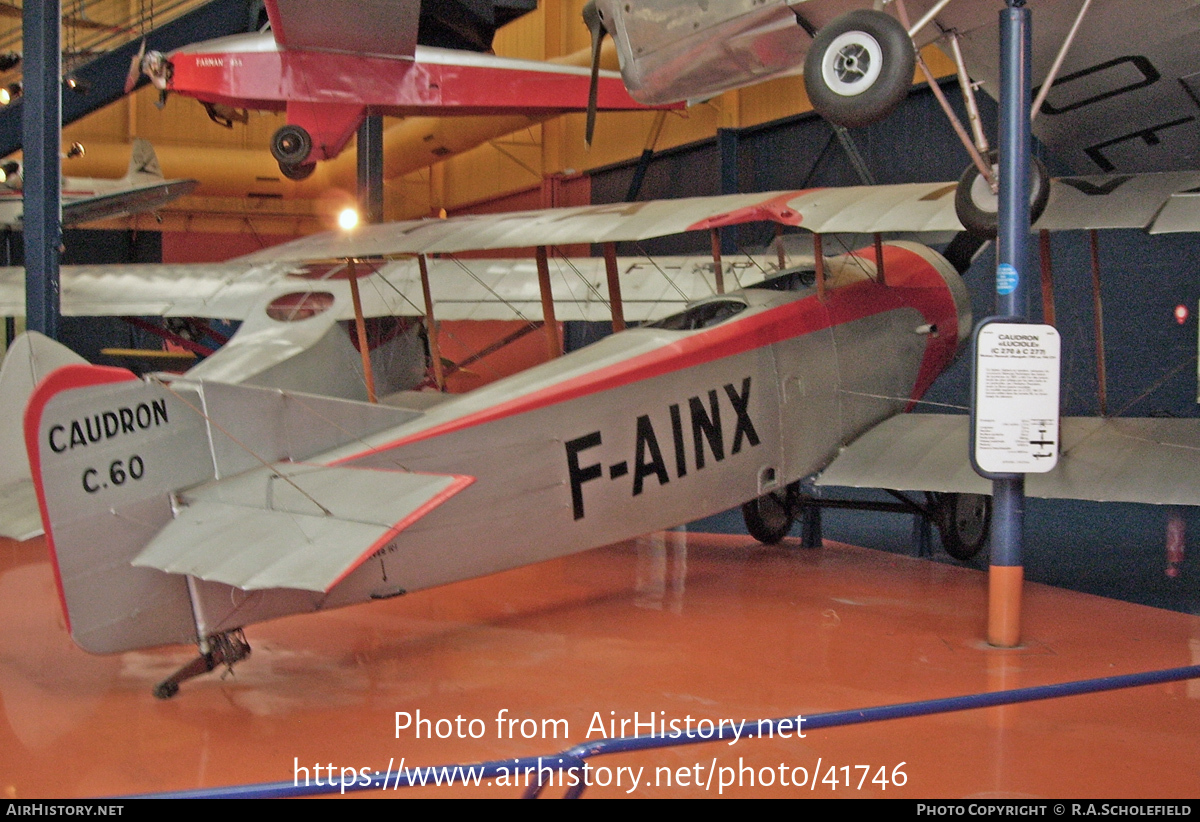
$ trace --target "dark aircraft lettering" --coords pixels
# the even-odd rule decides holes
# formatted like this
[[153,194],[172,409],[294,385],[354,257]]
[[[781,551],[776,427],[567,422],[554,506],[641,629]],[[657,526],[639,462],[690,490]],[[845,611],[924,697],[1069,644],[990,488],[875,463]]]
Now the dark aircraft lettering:
[[1110,172],[1115,170],[1115,165],[1101,151],[1106,148],[1140,138],[1146,146],[1154,146],[1162,142],[1158,132],[1191,122],[1196,118],[1189,116],[1142,129],[1087,147],[1083,150],[1091,160],[1103,171]]
[[67,425],[58,424],[50,428],[47,437],[49,448],[57,454],[79,447],[84,447],[125,434],[160,426],[168,422],[166,399],[159,399],[148,403],[143,402],[133,407],[124,407],[95,414],[79,420],[73,420]]
[[[689,469],[687,441],[682,403],[668,405],[671,430],[670,440],[661,440],[649,415],[639,415],[634,423],[636,436],[632,464],[632,496],[639,496],[645,491],[647,478],[655,478],[660,486],[669,484],[671,477],[661,443],[668,442],[673,449],[673,463],[676,479],[686,477]],[[726,456],[726,437],[721,411],[721,391],[714,389],[687,399],[688,417],[691,428],[692,459],[694,470],[701,470],[713,462],[722,462]],[[603,444],[601,431],[593,432],[566,442],[565,446],[574,520],[582,519],[585,514],[583,483],[603,478],[605,465],[599,461],[581,465],[580,454]],[[751,378],[745,377],[739,389],[731,383],[723,385],[723,392],[736,419],[728,451],[730,455],[738,454],[747,442],[751,448],[760,444],[760,440],[749,413]],[[608,464],[608,478],[611,482],[631,474],[630,459]]]

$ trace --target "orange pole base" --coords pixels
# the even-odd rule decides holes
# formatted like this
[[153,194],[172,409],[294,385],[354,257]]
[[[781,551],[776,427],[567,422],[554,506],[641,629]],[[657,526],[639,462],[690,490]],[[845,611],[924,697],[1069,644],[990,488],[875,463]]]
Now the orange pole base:
[[1023,566],[999,566],[991,565],[989,572],[988,643],[996,647],[1011,648],[1018,646],[1020,639],[1020,620],[1023,579]]

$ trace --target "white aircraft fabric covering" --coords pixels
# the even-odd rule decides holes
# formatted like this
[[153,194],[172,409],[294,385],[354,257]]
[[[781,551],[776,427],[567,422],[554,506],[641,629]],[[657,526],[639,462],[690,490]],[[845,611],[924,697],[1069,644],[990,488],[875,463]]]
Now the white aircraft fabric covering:
[[87,363],[84,359],[65,347],[36,332],[29,332],[14,339],[0,368],[0,535],[22,541],[42,533],[42,522],[33,487],[32,476],[26,455],[23,426],[25,403],[36,385],[50,372],[65,365]]
[[[353,318],[343,263],[326,266],[316,261],[636,240],[766,219],[822,233],[957,231],[962,228],[953,211],[955,183],[923,183],[886,186],[833,188],[628,203],[366,225],[351,233],[330,232],[307,237],[221,264],[63,266],[63,314],[69,316],[187,316],[244,320],[270,297],[308,291],[333,293],[337,320]],[[1054,180],[1048,207],[1035,229],[1137,228],[1156,233],[1200,230],[1200,172],[1170,172],[1157,174],[1089,176]],[[440,319],[542,319],[533,261],[428,259],[435,310]],[[711,259],[693,258],[620,258],[625,318],[636,321],[660,319],[691,301],[716,293]],[[558,319],[600,321],[611,317],[602,259],[551,257],[552,284]],[[359,263],[365,315],[423,315],[424,307],[417,264],[411,260]],[[0,316],[24,315],[24,271],[19,267],[0,268]],[[776,266],[770,256],[751,260],[739,256],[723,262],[737,271],[732,282],[745,285],[769,276]],[[762,274],[748,279],[756,266]]]
[[242,258],[247,261],[298,261],[409,254],[453,253],[462,251],[611,242],[637,241],[696,230],[755,221],[772,221],[816,230],[861,231],[962,230],[953,212],[953,183],[926,183],[724,195],[455,217],[447,219],[426,219],[362,226],[351,233],[325,232],[268,249]]
[[[942,182],[816,189],[626,203],[436,219],[425,219],[363,226],[351,233],[331,232],[313,235],[241,258],[248,262],[292,262],[392,255],[452,253],[461,251],[631,241],[754,221],[772,221],[821,233],[962,231],[953,206],[956,183]],[[1132,228],[1154,230],[1154,219],[1175,193],[1200,187],[1200,171],[1137,175],[1100,175],[1053,180],[1050,202],[1036,229]]]
[[288,588],[325,592],[398,533],[473,481],[471,477],[370,470],[289,463],[279,463],[189,492],[178,515],[156,535],[131,564],[223,583],[246,590]]
[[[64,316],[136,316],[199,317],[246,320],[256,317],[275,297],[304,292],[328,292],[336,298],[329,310],[337,320],[351,320],[354,316],[344,264],[315,266],[290,263],[245,263],[237,260],[218,264],[151,264],[62,266],[61,276]],[[517,259],[442,259],[428,260],[435,314],[439,320],[541,320],[542,312],[535,262]],[[712,257],[688,257],[626,257],[618,258],[625,318],[630,321],[656,320],[679,310],[689,302],[716,294]],[[566,258],[553,256],[548,260],[558,320],[606,321],[612,319],[603,258]],[[365,316],[421,316],[425,311],[418,264],[410,259],[379,263],[359,263],[360,288]],[[727,290],[760,281],[777,271],[777,256],[773,255],[737,255],[722,260]],[[24,316],[24,269],[16,267],[0,268],[0,316]],[[790,263],[812,263],[808,258]]]
[[420,0],[267,0],[266,7],[276,43],[286,48],[406,57],[412,57],[416,47]]
[[[1200,432],[1195,419],[1066,417],[1062,419],[1062,448],[1058,465],[1051,473],[1026,475],[1026,495],[1032,497],[1174,505],[1200,505]],[[993,484],[974,473],[968,462],[969,419],[966,415],[906,414],[891,418],[850,444],[818,478],[818,485],[990,494]]]
[[[1196,208],[1195,190],[1200,188],[1200,171],[1104,175],[1062,178],[1052,181],[1049,206],[1033,228],[1052,230],[1138,228],[1154,233],[1200,230],[1200,208]],[[1186,206],[1193,203],[1189,215]],[[1165,211],[1168,217],[1167,221],[1162,220]]]

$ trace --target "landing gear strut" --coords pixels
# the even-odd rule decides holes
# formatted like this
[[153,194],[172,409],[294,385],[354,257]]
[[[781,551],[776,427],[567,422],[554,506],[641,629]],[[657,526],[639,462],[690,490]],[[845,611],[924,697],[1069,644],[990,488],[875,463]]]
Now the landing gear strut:
[[796,518],[802,521],[802,547],[821,547],[821,509],[825,508],[912,514],[937,529],[944,549],[952,557],[961,561],[971,560],[985,547],[989,537],[992,499],[988,495],[925,492],[924,503],[898,492],[890,491],[896,502],[818,498],[805,492],[799,483],[793,483],[785,489],[771,492],[743,504],[742,511],[747,531],[760,542],[771,545],[780,543],[789,533]]
[[251,649],[241,630],[212,635],[206,642],[209,649],[154,687],[153,692],[154,696],[160,699],[169,699],[177,693],[182,682],[211,671],[224,664],[230,671],[235,663],[249,656]]

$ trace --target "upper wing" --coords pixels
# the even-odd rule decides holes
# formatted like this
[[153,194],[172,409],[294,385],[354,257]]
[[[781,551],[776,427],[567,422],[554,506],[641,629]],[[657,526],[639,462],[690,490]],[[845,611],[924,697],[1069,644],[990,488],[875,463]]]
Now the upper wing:
[[[1066,417],[1062,419],[1062,449],[1057,466],[1048,473],[1026,475],[1026,495],[1033,497],[1176,505],[1200,505],[1200,419]],[[885,421],[842,450],[837,459],[820,475],[819,484],[944,492],[991,494],[992,483],[978,476],[968,464],[969,418],[965,415],[904,414]]]
[[[859,233],[963,230],[954,210],[955,182],[813,189],[624,203],[438,219],[428,219],[364,226],[352,233],[326,232],[261,251],[241,259],[248,262],[293,261],[404,254],[427,254],[494,249],[643,240],[666,235],[756,221],[772,221],[821,233]],[[1034,228],[1141,228],[1156,232],[1167,230],[1196,230],[1200,225],[1200,202],[1195,195],[1200,187],[1200,171],[1156,174],[1075,177],[1053,180],[1048,207]],[[1172,217],[1169,222],[1158,226],[1159,215]]]
[[266,9],[276,41],[283,47],[289,48],[371,54],[399,57],[413,57],[416,47],[421,0],[265,0]]
[[[68,316],[175,316],[248,320],[279,297],[279,313],[285,317],[289,306],[297,306],[299,295],[321,293],[333,298],[321,298],[333,319],[348,320],[354,317],[344,266],[235,262],[219,264],[151,264],[62,266],[62,312]],[[542,320],[536,265],[531,259],[429,259],[428,264],[436,317],[448,320]],[[629,322],[659,319],[694,301],[717,293],[711,257],[618,257],[624,315]],[[603,258],[549,258],[552,291],[558,320],[602,321],[612,319]],[[358,264],[365,316],[420,316],[425,310],[418,264],[413,260]],[[773,254],[725,259],[723,268],[728,288],[759,282],[777,269],[777,257]],[[23,316],[25,309],[23,268],[0,268],[0,316]]]
[[[408,221],[365,226],[352,233],[328,232],[307,237],[222,264],[170,265],[63,266],[63,314],[192,316],[243,319],[267,297],[317,291],[332,295],[339,320],[353,317],[343,267],[315,264],[311,261],[641,240],[683,232],[756,221],[772,221],[824,233],[958,231],[962,228],[954,212],[955,183],[922,183],[728,195]],[[1200,171],[1155,174],[1076,177],[1053,180],[1049,204],[1035,229],[1143,228],[1153,233],[1200,230]],[[444,319],[508,319],[513,317],[541,319],[535,268],[529,261],[430,259],[433,296]],[[687,302],[715,292],[711,266],[705,258],[623,259],[619,261],[629,320],[660,318]],[[607,290],[602,259],[552,259],[554,297],[563,307],[559,319],[601,320],[608,317]],[[368,316],[424,313],[417,265],[411,261],[368,263],[375,274],[364,279],[364,309]],[[0,268],[0,315],[21,316],[24,311],[24,270]],[[769,275],[776,263],[752,258],[736,281],[744,285]]]

